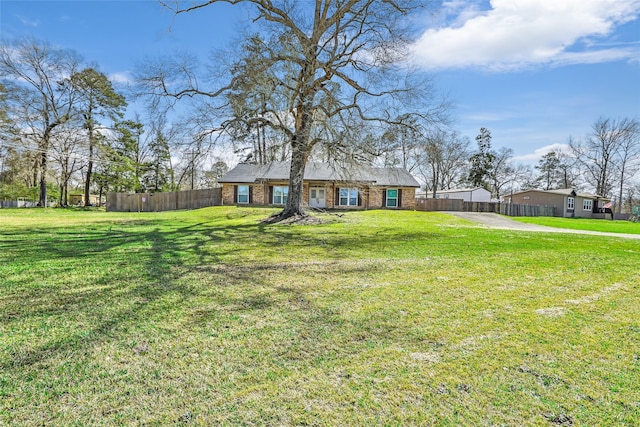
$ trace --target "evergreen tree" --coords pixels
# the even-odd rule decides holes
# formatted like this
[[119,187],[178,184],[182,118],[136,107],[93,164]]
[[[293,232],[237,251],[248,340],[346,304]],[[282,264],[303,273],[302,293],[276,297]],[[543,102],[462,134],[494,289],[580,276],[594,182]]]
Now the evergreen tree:
[[491,149],[491,134],[489,129],[483,127],[480,130],[480,134],[475,137],[479,149],[473,154],[469,160],[470,164],[469,174],[467,179],[470,184],[476,187],[482,187],[490,191],[490,186],[489,179],[492,173],[495,156]]
[[556,188],[561,172],[561,162],[556,152],[552,151],[543,156],[535,167],[540,173],[536,180],[538,186],[545,190],[550,190]]
[[100,187],[117,192],[143,192],[142,178],[150,166],[144,162],[145,154],[141,145],[141,136],[143,132],[143,125],[137,122],[129,120],[115,123],[116,137],[108,144],[101,145],[101,165],[98,179]]
[[123,111],[127,104],[124,97],[116,92],[106,75],[92,68],[87,68],[71,76],[70,82],[77,91],[79,96],[76,102],[76,108],[83,120],[83,127],[87,131],[88,141],[88,160],[85,178],[84,196],[85,204],[89,203],[90,188],[92,179],[95,151],[100,136],[97,132],[99,126],[98,119],[103,118],[108,118],[112,120],[122,117]]
[[171,177],[173,172],[172,170],[169,143],[162,131],[158,129],[154,137],[150,142],[148,148],[150,161],[147,164],[148,169],[144,179],[144,185],[147,190],[152,192],[173,191]]

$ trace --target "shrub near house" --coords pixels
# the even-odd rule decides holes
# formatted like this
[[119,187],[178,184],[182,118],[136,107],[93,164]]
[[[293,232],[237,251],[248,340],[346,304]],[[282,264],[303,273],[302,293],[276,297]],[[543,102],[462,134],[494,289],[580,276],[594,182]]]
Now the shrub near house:
[[[327,163],[309,163],[305,170],[303,186],[303,200],[305,205],[314,208],[344,208],[367,209],[384,208],[415,209],[415,191],[420,185],[411,174],[404,169],[394,168],[376,168],[364,166],[355,166],[350,170],[338,169]],[[290,164],[286,162],[274,162],[266,165],[258,165],[241,163],[224,175],[219,181],[223,186],[222,193],[223,204],[276,206],[286,204],[288,193]]]

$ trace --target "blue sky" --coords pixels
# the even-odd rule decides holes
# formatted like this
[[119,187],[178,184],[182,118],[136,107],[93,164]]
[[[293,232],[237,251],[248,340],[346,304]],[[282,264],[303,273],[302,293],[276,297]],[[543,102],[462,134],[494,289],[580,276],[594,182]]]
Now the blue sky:
[[[441,2],[428,13],[413,17],[424,32],[414,47],[413,63],[434,76],[437,89],[449,95],[456,106],[452,113],[455,120],[453,127],[473,140],[482,126],[491,129],[495,149],[503,146],[513,148],[517,160],[534,162],[551,148],[566,144],[569,137],[583,137],[599,117],[640,117],[640,0],[450,0]],[[7,39],[25,36],[35,36],[57,47],[73,49],[117,82],[130,80],[136,60],[187,50],[205,60],[211,51],[235,42],[240,32],[250,25],[251,16],[244,7],[217,4],[177,17],[153,0],[80,0],[70,1],[0,0],[0,37]]]

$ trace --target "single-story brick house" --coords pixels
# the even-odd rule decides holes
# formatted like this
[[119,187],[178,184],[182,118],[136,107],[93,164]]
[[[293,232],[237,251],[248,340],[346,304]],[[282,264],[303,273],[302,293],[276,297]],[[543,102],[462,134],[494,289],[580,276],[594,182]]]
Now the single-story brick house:
[[[365,166],[355,166],[349,170],[340,170],[327,163],[308,163],[305,169],[303,185],[303,204],[313,208],[338,208],[371,209],[382,208],[415,209],[415,191],[420,185],[407,170],[396,168],[377,168]],[[218,181],[222,186],[222,201],[224,205],[243,205],[280,206],[287,203],[290,167],[290,162],[274,162],[266,165],[260,165],[241,163],[227,173]]]
[[510,203],[528,205],[553,206],[557,209],[555,216],[564,217],[604,218],[604,213],[603,206],[610,201],[610,199],[599,195],[587,193],[579,193],[570,188],[568,189],[546,190],[528,190],[519,192],[504,196],[505,203]]

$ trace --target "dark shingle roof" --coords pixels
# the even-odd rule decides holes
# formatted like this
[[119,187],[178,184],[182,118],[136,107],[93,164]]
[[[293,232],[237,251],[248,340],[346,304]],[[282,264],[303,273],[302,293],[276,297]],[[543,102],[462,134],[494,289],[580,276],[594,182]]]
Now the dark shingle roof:
[[[319,163],[309,162],[305,169],[304,180],[311,181],[365,182],[381,186],[419,187],[419,184],[411,174],[402,168],[375,168],[367,166],[355,166],[350,169],[339,169],[327,163]],[[289,180],[290,162],[274,162],[266,165],[240,164],[225,174],[218,182],[225,183],[251,183],[266,180]]]

